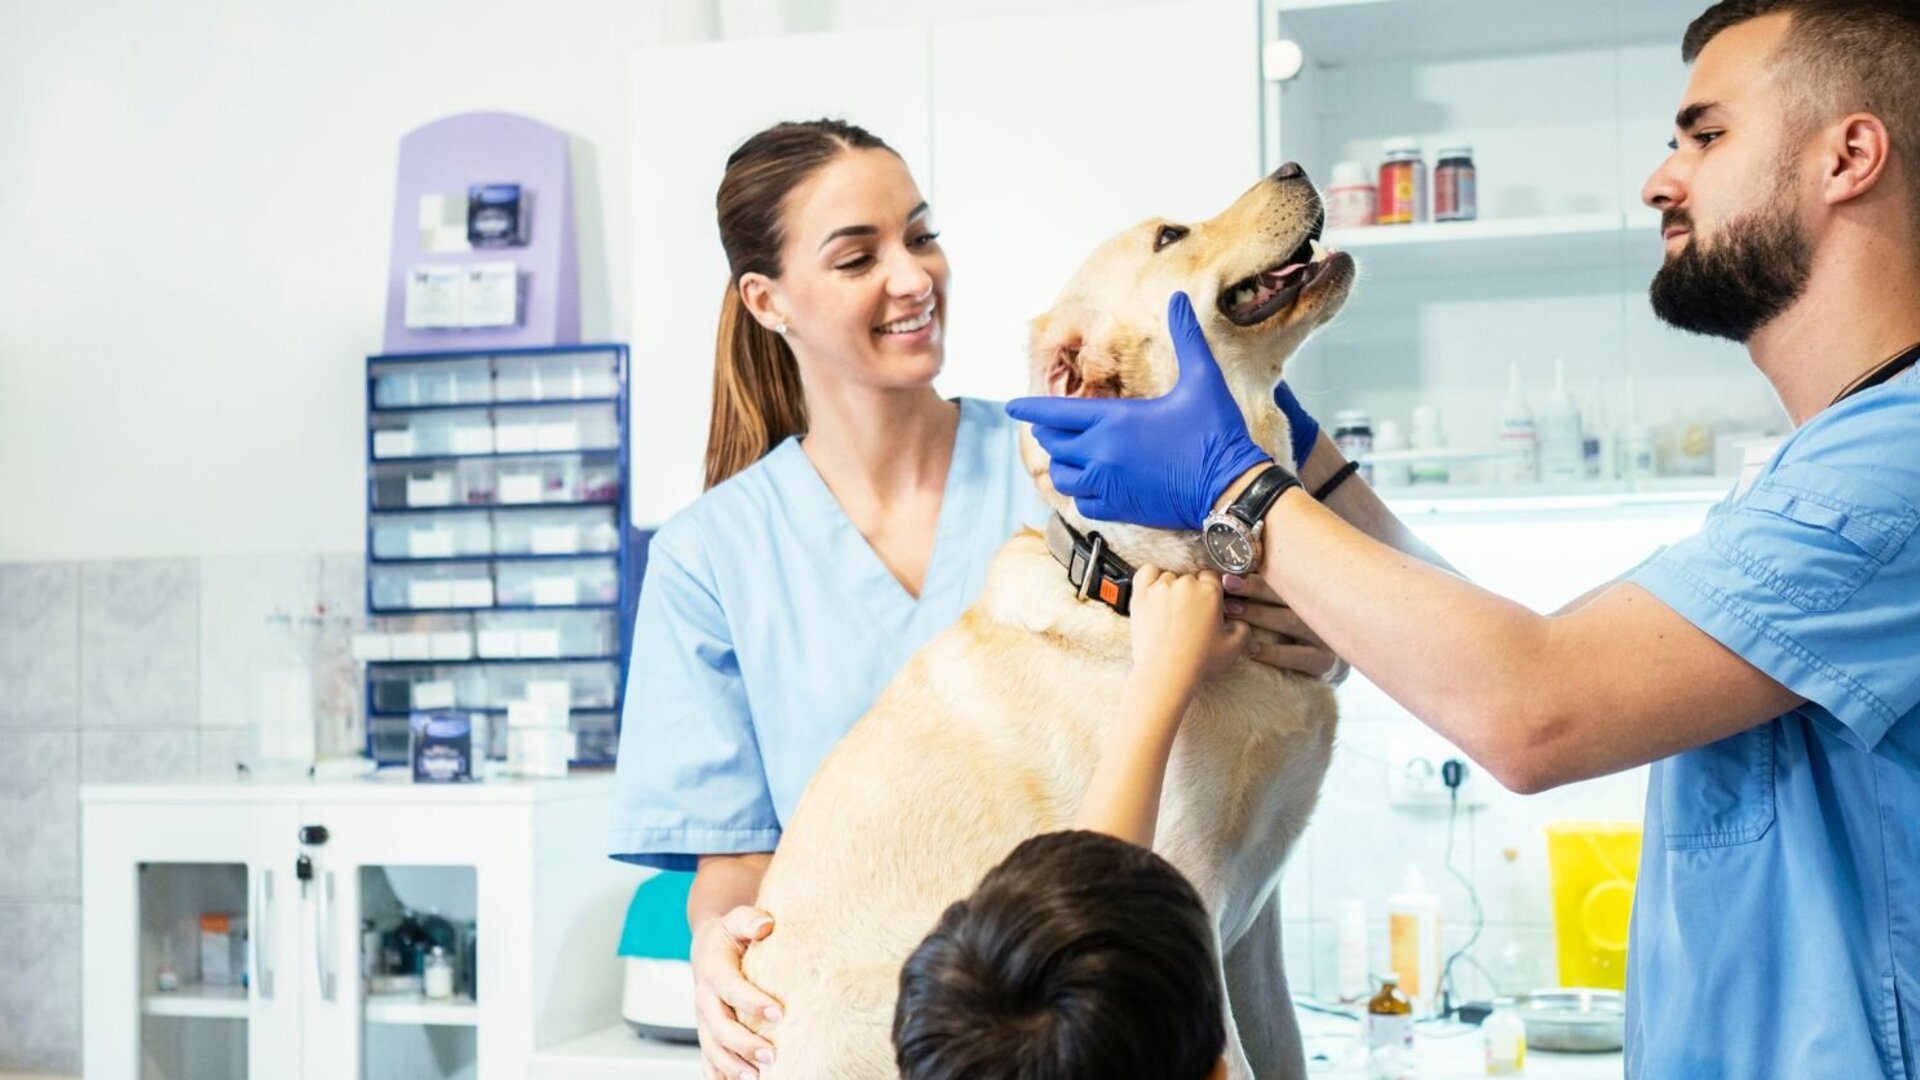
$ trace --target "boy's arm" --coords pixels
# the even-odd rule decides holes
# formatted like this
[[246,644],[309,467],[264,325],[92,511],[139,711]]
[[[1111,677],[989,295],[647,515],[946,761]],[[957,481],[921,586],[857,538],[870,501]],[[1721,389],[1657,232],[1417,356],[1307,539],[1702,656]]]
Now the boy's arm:
[[1136,665],[1123,686],[1120,711],[1106,733],[1098,766],[1082,800],[1075,828],[1103,832],[1143,847],[1152,847],[1166,766],[1180,721],[1190,701],[1192,687],[1180,688]]
[[1198,685],[1206,676],[1220,672],[1245,653],[1249,630],[1244,623],[1222,621],[1222,590],[1217,577],[1176,575],[1145,565],[1136,572],[1130,605],[1133,666],[1121,690],[1119,710],[1104,734],[1099,763],[1082,799],[1074,827],[1106,833],[1143,847],[1152,847],[1165,772],[1177,732]]

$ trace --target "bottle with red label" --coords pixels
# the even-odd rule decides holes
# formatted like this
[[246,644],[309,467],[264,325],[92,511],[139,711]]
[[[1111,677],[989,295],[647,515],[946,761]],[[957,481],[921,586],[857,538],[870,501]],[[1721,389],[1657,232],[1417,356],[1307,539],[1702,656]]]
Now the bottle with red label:
[[1427,196],[1427,172],[1418,140],[1409,138],[1389,139],[1385,145],[1385,159],[1379,172],[1377,222],[1382,225],[1423,223],[1429,220]]

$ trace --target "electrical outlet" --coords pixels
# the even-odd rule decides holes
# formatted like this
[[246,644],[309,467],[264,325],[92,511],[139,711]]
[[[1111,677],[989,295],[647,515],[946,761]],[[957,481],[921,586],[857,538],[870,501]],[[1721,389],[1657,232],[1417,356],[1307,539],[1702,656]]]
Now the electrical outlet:
[[1464,811],[1486,806],[1485,784],[1492,782],[1457,749],[1437,737],[1429,739],[1401,739],[1390,742],[1388,758],[1389,800],[1395,809],[1447,812],[1453,797],[1441,778],[1443,766],[1449,759],[1458,760],[1465,768],[1465,777],[1459,788],[1458,805]]

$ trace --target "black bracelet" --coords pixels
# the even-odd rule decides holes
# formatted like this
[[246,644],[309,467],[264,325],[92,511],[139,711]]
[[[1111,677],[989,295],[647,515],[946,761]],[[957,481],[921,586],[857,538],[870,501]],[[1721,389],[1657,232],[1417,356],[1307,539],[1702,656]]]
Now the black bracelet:
[[1339,486],[1360,469],[1360,463],[1351,461],[1343,466],[1312,494],[1316,501],[1324,502]]

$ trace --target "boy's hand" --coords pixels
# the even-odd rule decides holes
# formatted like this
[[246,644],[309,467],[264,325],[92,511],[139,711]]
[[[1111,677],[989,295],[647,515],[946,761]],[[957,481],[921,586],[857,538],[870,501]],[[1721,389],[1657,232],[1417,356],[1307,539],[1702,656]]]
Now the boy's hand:
[[1223,619],[1223,591],[1217,575],[1179,575],[1143,565],[1135,574],[1130,609],[1134,670],[1179,695],[1186,696],[1205,678],[1221,672],[1246,652],[1249,630],[1245,623]]

